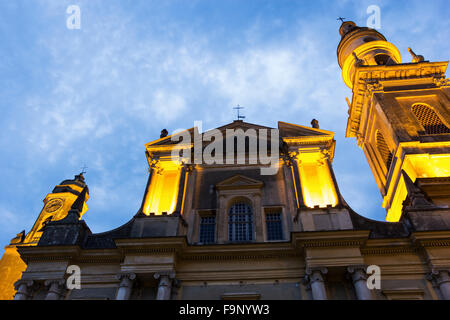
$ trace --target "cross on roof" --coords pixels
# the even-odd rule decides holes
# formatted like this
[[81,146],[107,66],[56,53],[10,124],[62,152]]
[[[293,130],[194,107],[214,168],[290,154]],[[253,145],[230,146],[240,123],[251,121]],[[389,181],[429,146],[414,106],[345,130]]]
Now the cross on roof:
[[85,164],[81,169],[82,169],[81,175],[82,174],[86,173],[86,171],[85,171],[88,167],[87,168]]
[[343,20],[347,18],[344,18],[340,17],[336,20],[341,20],[342,23],[345,21]]
[[237,105],[237,107],[232,108],[237,110],[237,120],[240,120],[245,118],[245,116],[241,116],[240,114],[240,110],[245,108],[243,107],[242,107],[239,105]]

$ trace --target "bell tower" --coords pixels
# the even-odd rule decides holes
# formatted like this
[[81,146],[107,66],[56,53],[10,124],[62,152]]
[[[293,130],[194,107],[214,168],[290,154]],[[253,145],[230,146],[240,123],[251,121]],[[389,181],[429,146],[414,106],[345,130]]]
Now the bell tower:
[[42,228],[47,222],[61,220],[66,217],[71,207],[85,187],[86,189],[85,201],[83,205],[83,209],[80,215],[80,220],[82,216],[88,209],[86,202],[89,198],[89,192],[82,173],[74,177],[76,178],[63,181],[53,189],[52,193],[47,194],[43,201],[44,202],[44,206],[34,225],[28,234],[26,235],[24,243],[31,245],[36,245],[42,234]]
[[347,101],[349,107],[346,137],[355,137],[359,146],[363,149],[383,199],[382,205],[387,211],[386,221],[399,221],[407,204],[405,200],[411,201],[408,191],[413,189],[405,184],[412,183],[434,207],[444,208],[450,205],[450,81],[445,77],[448,61],[442,62],[425,61],[424,57],[416,54],[412,49],[408,48],[412,61],[402,63],[399,50],[378,31],[365,27],[359,27],[352,21],[342,22],[339,32],[342,37],[337,49],[338,62],[342,70],[342,76],[345,83],[352,91],[352,99]]
[[15,292],[14,283],[21,277],[27,266],[22,260],[17,250],[17,246],[36,246],[42,235],[43,228],[48,222],[60,220],[64,219],[68,214],[77,199],[81,197],[83,202],[80,206],[82,209],[80,214],[80,218],[88,209],[86,202],[89,197],[89,192],[82,173],[71,179],[65,180],[55,187],[51,193],[47,194],[43,201],[44,205],[31,230],[26,234],[24,230],[11,240],[10,244],[5,247],[5,252],[0,261],[0,300],[8,300],[13,299]]

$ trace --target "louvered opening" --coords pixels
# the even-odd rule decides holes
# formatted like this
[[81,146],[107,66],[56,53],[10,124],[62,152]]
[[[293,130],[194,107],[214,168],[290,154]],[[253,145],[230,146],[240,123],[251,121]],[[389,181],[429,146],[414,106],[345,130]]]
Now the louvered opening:
[[424,128],[426,134],[441,134],[450,133],[449,129],[442,121],[436,113],[432,108],[426,105],[422,104],[414,104],[412,107],[412,111],[415,115],[418,120]]
[[383,161],[386,165],[387,171],[389,171],[393,156],[391,151],[390,151],[384,138],[384,137],[380,131],[377,131],[376,136],[376,142],[377,148],[381,156]]

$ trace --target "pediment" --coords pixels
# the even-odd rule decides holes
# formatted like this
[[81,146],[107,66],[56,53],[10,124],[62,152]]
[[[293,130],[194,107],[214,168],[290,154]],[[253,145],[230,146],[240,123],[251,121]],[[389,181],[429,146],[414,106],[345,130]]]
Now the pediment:
[[243,189],[258,188],[262,188],[264,184],[262,181],[257,180],[241,175],[236,175],[234,176],[229,178],[223,181],[216,184],[216,188],[220,190],[221,189]]
[[217,128],[217,130],[219,130],[225,132],[227,128],[228,129],[241,129],[245,131],[249,129],[253,129],[257,130],[262,129],[266,129],[268,130],[273,129],[273,128],[250,123],[242,121],[239,121],[235,120],[233,122]]

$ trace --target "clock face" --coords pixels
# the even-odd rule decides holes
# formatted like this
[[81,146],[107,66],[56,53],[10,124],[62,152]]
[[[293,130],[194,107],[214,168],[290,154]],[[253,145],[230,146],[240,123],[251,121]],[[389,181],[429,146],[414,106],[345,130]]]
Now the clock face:
[[54,212],[58,210],[63,206],[64,200],[59,198],[55,198],[55,199],[50,200],[47,204],[45,208],[45,211],[49,213],[50,213]]

